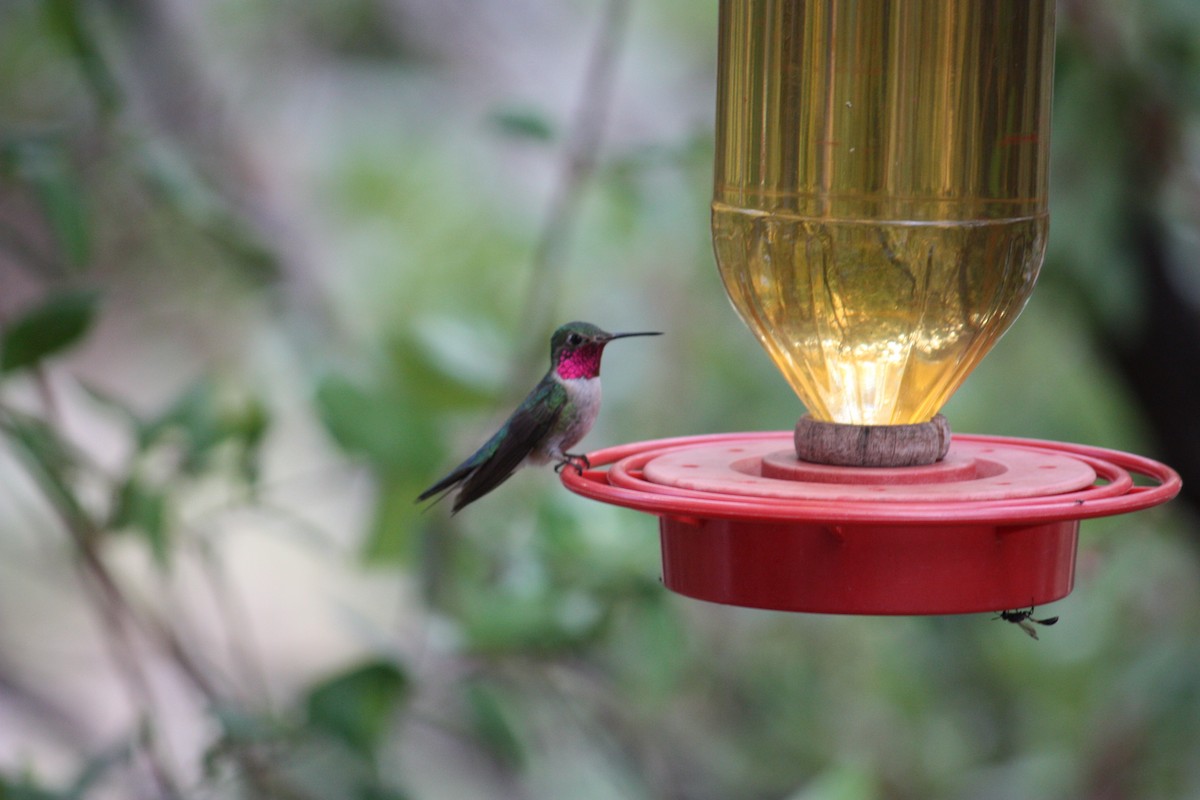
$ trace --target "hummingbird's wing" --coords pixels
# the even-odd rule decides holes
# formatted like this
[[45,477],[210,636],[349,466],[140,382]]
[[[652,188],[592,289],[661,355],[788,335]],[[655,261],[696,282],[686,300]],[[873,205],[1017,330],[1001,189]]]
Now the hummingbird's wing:
[[452,508],[453,513],[494,489],[511,476],[524,460],[545,438],[553,429],[562,412],[567,400],[565,388],[552,378],[544,378],[501,427],[483,446],[445,477],[423,492],[418,498],[418,502],[450,490],[456,486],[460,487]]

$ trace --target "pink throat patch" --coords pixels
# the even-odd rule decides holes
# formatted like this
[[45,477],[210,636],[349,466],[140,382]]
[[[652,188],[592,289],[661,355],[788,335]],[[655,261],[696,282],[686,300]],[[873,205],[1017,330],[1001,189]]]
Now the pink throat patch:
[[557,375],[564,380],[594,378],[599,376],[602,351],[604,347],[594,344],[587,344],[573,351],[564,351],[560,356],[557,368]]

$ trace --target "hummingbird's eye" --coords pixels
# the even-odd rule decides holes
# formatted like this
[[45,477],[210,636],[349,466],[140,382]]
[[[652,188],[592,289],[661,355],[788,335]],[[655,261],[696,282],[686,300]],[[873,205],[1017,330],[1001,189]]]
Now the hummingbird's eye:
[[566,341],[568,345],[574,347],[578,346],[582,343],[583,339],[581,335],[574,332],[572,332],[567,335]]

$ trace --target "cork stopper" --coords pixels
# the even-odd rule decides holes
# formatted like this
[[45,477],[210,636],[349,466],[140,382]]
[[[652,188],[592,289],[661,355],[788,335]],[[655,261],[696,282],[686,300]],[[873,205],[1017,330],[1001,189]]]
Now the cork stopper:
[[828,465],[862,467],[895,467],[929,465],[941,460],[948,451],[951,439],[949,423],[941,413],[926,423],[895,425],[855,425],[818,421],[805,414],[797,423],[794,435],[795,450],[798,458],[808,462]]

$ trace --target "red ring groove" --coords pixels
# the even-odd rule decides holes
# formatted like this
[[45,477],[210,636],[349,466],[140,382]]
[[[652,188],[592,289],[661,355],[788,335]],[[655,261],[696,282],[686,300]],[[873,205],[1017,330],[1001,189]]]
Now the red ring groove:
[[[955,438],[974,443],[1069,455],[1088,464],[1105,483],[1074,492],[1040,497],[974,501],[902,502],[880,500],[858,503],[771,498],[702,492],[649,483],[635,474],[649,460],[663,453],[686,447],[736,441],[755,441],[790,436],[786,431],[718,434],[648,441],[607,448],[588,455],[593,468],[580,475],[565,469],[561,477],[565,487],[582,496],[654,514],[750,521],[756,520],[888,524],[922,523],[936,525],[967,523],[1011,524],[1085,519],[1134,512],[1168,501],[1182,488],[1178,473],[1165,465],[1141,456],[1090,446],[1005,437],[957,434]],[[1133,473],[1158,481],[1156,486],[1135,486]],[[612,464],[606,472],[595,468]]]

